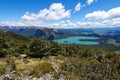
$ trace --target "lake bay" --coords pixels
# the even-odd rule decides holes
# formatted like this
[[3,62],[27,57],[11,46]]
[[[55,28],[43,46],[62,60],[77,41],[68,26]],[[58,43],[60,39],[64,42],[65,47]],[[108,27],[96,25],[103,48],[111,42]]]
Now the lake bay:
[[82,36],[73,36],[71,37],[64,38],[62,39],[58,39],[54,41],[57,42],[61,44],[75,44],[88,45],[95,45],[100,44],[96,41],[94,40],[100,39],[98,37],[94,37]]

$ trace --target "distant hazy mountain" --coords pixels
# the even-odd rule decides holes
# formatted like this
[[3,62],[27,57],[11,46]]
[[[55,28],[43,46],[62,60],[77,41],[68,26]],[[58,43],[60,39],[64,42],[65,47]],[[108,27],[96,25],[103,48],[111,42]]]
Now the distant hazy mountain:
[[56,32],[57,34],[57,30],[48,28],[45,28],[39,27],[40,28],[36,27],[13,27],[5,26],[1,26],[0,29],[14,32],[20,34],[24,35],[31,38],[37,37],[41,37],[48,40],[53,40],[55,35]]
[[11,31],[17,33],[31,38],[40,37],[41,37],[47,40],[53,40],[54,39],[67,37],[71,36],[80,35],[81,33],[80,32],[84,30],[82,29],[78,29],[80,30],[76,29],[56,29],[50,28],[36,27],[31,27],[33,26],[29,27],[24,27],[26,26],[21,27],[17,26],[19,27],[13,26],[0,26],[0,29],[3,30]]
[[0,26],[0,29],[3,30],[11,31],[17,33],[31,38],[40,37],[41,37],[47,40],[52,40],[54,39],[67,37],[72,36],[80,36],[78,35],[87,36],[101,36],[99,37],[103,36],[101,37],[106,36],[114,36],[118,35],[116,36],[120,35],[120,27],[112,28],[77,28],[77,29],[75,28],[71,29],[73,28],[69,29],[56,29],[50,28],[38,27],[30,26],[32,27],[21,26],[23,27],[17,26]]

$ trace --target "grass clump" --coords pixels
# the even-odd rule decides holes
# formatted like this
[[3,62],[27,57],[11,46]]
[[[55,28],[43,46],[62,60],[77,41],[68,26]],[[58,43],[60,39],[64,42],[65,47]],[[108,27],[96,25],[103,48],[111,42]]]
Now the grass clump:
[[53,71],[52,65],[50,63],[43,61],[41,62],[32,68],[31,73],[31,75],[33,75],[37,77],[39,77],[45,74],[45,73],[49,73]]

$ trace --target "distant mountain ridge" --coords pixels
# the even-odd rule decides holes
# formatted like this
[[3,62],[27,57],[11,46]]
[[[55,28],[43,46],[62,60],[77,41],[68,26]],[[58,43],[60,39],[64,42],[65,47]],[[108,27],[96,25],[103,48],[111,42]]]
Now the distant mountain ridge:
[[120,27],[110,28],[75,28],[63,29],[65,28],[60,29],[48,28],[44,27],[40,27],[28,26],[30,27],[24,26],[0,26],[0,27],[1,30],[5,30],[17,33],[18,34],[20,34],[28,37],[31,38],[41,37],[47,40],[52,40],[66,37],[75,36],[96,36],[101,37],[105,36],[103,37],[108,36],[117,36],[115,35],[119,36],[120,34]]
[[26,27],[22,26],[24,27],[21,27],[17,26],[19,27],[14,26],[10,27],[12,26],[0,26],[1,31],[2,30],[5,30],[17,33],[31,38],[40,37],[41,37],[47,40],[53,40],[55,35],[56,33],[57,35],[57,30],[55,29],[50,28],[36,27],[30,26],[32,27]]
[[17,34],[9,31],[0,30],[0,38],[4,38],[5,40],[10,41],[14,40],[17,41],[22,41],[27,42],[31,40],[29,38],[22,35]]
[[19,27],[15,26],[0,26],[0,29],[3,30],[14,32],[18,34],[20,34],[28,37],[31,38],[41,37],[47,40],[52,40],[56,39],[61,38],[72,36],[79,35],[80,34],[78,30],[77,32],[75,28],[75,30],[71,29],[57,29],[51,28],[39,27],[29,26],[31,27],[21,26],[23,27],[17,26]]

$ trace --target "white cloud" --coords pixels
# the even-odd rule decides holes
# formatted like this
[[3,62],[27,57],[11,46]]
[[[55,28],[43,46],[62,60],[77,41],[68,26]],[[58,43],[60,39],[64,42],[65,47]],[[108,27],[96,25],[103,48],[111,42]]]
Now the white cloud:
[[10,25],[10,22],[4,21],[0,21],[0,26],[6,26]]
[[93,3],[95,1],[93,0],[87,0],[87,5],[89,5]]
[[[52,4],[49,8],[50,9],[45,9],[41,10],[37,13],[33,13],[27,12],[21,17],[20,21],[11,22],[5,21],[0,21],[0,26],[26,26],[24,27],[29,26],[41,27],[58,28],[95,28],[100,27],[98,28],[109,27],[117,27],[119,26],[120,28],[120,7],[118,7],[111,9],[107,11],[94,11],[93,13],[89,13],[85,15],[84,19],[89,20],[96,20],[96,22],[89,21],[81,22],[79,21],[74,23],[71,21],[70,20],[62,21],[58,23],[54,23],[54,21],[59,20],[66,18],[69,18],[71,14],[71,11],[69,10],[65,10],[65,7],[60,3],[56,3]],[[81,4],[79,2],[76,6],[76,11],[79,11],[81,7],[80,8]],[[99,20],[100,18],[101,22],[97,22],[97,20]]]
[[80,11],[81,7],[81,4],[79,2],[75,7],[75,11]]
[[87,22],[81,22],[79,21],[75,23],[73,23],[70,21],[69,20],[60,22],[61,23],[56,23],[49,25],[49,27],[56,28],[101,28],[114,27],[120,27],[120,18],[116,18],[109,20],[105,20],[101,22],[89,22],[91,21]]
[[45,27],[45,24],[47,24],[41,21],[26,21],[22,20],[20,21],[9,22],[7,21],[0,21],[0,26],[14,26],[19,27],[17,26],[21,27],[25,26],[24,27],[30,26],[41,27]]
[[25,27],[29,26],[42,27],[57,28],[101,28],[116,27],[120,27],[120,18],[116,18],[112,19],[108,19],[101,22],[96,22],[98,21],[94,22],[89,22],[91,21],[87,22],[81,22],[79,21],[74,23],[69,20],[65,21],[60,21],[62,22],[49,24],[43,22],[39,22],[35,21],[36,22],[31,21],[30,23],[30,21],[26,22],[25,21],[15,22],[10,22],[0,21],[0,26],[18,26],[16,27],[20,26],[18,27],[22,26],[26,26]]
[[83,4],[82,6],[80,2],[76,4],[78,5],[75,6],[75,11],[80,11],[82,7],[88,6],[89,5],[93,3],[93,2],[97,2],[97,0],[87,0],[87,4]]
[[111,9],[107,11],[102,10],[104,11],[95,11],[91,13],[86,14],[84,19],[89,20],[95,20],[104,19],[117,18],[119,17],[120,19],[120,7],[116,7],[116,8]]
[[105,25],[104,26],[114,27],[118,27],[119,26],[120,28],[120,18],[116,18],[109,20],[105,20],[101,23]]
[[36,15],[37,14],[31,13],[31,14],[28,12],[27,12],[21,17],[23,20],[30,21],[37,20],[38,19]]
[[95,20],[108,18],[108,16],[106,12],[104,11],[93,11],[95,12],[86,14],[84,19],[89,20],[93,20],[91,19]]
[[50,9],[46,9],[46,8],[42,10],[41,10],[37,13],[33,13],[27,12],[21,17],[20,21],[9,22],[7,21],[0,21],[0,26],[34,26],[47,27],[45,26],[49,27],[49,23],[48,25],[47,22],[52,21],[60,20],[65,18],[69,18],[71,14],[71,11],[69,10],[65,10],[64,4],[63,6],[61,3],[54,3],[48,8]]
[[51,8],[47,9],[40,10],[37,14],[33,13],[28,13],[30,12],[25,13],[22,17],[23,20],[31,21],[36,20],[49,20],[47,21],[54,20],[59,20],[65,18],[69,18],[70,16],[70,10],[65,10],[65,7],[60,3],[54,3],[49,7]]

